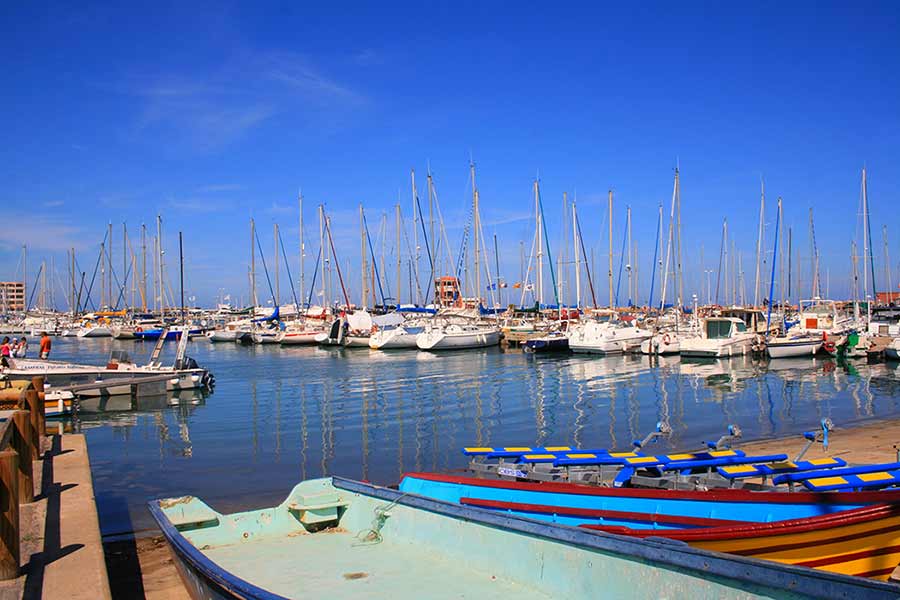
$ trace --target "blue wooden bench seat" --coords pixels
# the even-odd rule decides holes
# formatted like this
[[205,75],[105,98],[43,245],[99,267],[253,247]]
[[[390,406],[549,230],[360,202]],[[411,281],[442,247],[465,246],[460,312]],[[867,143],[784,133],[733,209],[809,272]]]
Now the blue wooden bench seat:
[[766,477],[789,473],[797,473],[844,467],[848,464],[840,458],[822,458],[803,461],[794,461],[776,462],[768,464],[746,464],[717,467],[718,474],[725,478],[730,480],[754,477]]
[[844,468],[826,469],[801,473],[789,473],[776,476],[773,480],[775,484],[788,484],[799,483],[811,491],[834,491],[876,489],[900,485],[900,463],[884,463],[873,465],[864,465]]

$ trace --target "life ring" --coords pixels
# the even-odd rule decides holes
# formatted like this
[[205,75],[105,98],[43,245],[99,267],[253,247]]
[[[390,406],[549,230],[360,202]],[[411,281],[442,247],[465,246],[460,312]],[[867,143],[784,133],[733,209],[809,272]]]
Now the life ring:
[[141,326],[137,326],[135,330],[137,332],[143,332],[143,328]]
[[663,343],[667,345],[669,345],[671,342],[671,338],[669,333],[665,333],[663,336]]

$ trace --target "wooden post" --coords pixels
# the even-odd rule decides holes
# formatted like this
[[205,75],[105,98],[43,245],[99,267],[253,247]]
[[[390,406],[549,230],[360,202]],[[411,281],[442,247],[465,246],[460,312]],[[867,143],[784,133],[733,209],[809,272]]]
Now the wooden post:
[[39,397],[39,404],[40,410],[38,411],[39,417],[39,425],[38,434],[41,438],[46,435],[46,418],[43,401],[44,391],[44,377],[32,377],[32,384]]
[[39,458],[41,454],[42,439],[40,433],[40,424],[39,419],[43,412],[40,400],[37,392],[30,388],[25,395],[27,409],[30,414],[30,429],[32,445],[35,450],[35,459]]
[[11,441],[11,447],[18,455],[18,475],[19,501],[24,504],[33,502],[34,498],[33,465],[35,454],[31,429],[30,412],[22,410],[13,411],[11,420],[15,428]]
[[15,579],[19,574],[20,546],[18,480],[18,456],[14,450],[2,450],[0,454],[0,512],[0,570],[0,580]]

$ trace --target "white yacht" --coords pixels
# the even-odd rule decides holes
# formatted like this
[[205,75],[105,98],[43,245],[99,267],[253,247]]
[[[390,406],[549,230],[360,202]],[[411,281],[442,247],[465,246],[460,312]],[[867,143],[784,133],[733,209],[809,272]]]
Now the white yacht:
[[583,353],[614,354],[628,352],[639,348],[644,340],[651,337],[651,333],[636,326],[633,321],[603,321],[589,320],[569,327],[567,334],[569,341],[569,348],[574,352]]
[[432,351],[461,349],[482,348],[498,345],[501,334],[499,327],[487,324],[461,324],[457,323],[443,324],[434,323],[427,326],[416,338],[416,344],[419,349]]
[[734,317],[707,317],[703,322],[701,329],[701,336],[682,340],[680,346],[681,355],[687,357],[722,358],[749,354],[758,334],[748,331],[746,323],[741,319]]
[[405,324],[392,327],[388,327],[379,329],[373,332],[369,339],[369,347],[375,349],[417,349],[417,336],[426,330],[424,326],[410,325]]

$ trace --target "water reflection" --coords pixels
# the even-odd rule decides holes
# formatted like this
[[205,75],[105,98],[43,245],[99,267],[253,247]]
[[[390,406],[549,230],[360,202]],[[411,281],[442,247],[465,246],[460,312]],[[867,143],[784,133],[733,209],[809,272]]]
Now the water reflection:
[[[624,448],[665,420],[673,429],[670,441],[660,442],[659,451],[694,447],[720,436],[729,423],[739,424],[747,438],[789,434],[811,428],[827,416],[837,424],[900,413],[900,381],[897,364],[798,359],[765,362],[747,356],[730,360],[685,361],[675,357],[616,356],[602,357],[528,355],[496,349],[438,354],[419,352],[388,353],[358,349],[287,348],[193,343],[189,353],[215,373],[218,385],[212,396],[186,395],[139,399],[109,398],[84,402],[73,426],[87,434],[103,531],[108,532],[150,524],[143,506],[149,497],[190,493],[207,498],[216,508],[236,510],[279,500],[297,480],[333,473],[390,485],[406,470],[450,470],[465,467],[462,445],[564,444]],[[60,358],[102,361],[114,345],[140,347],[139,343],[64,338],[53,345]]]

